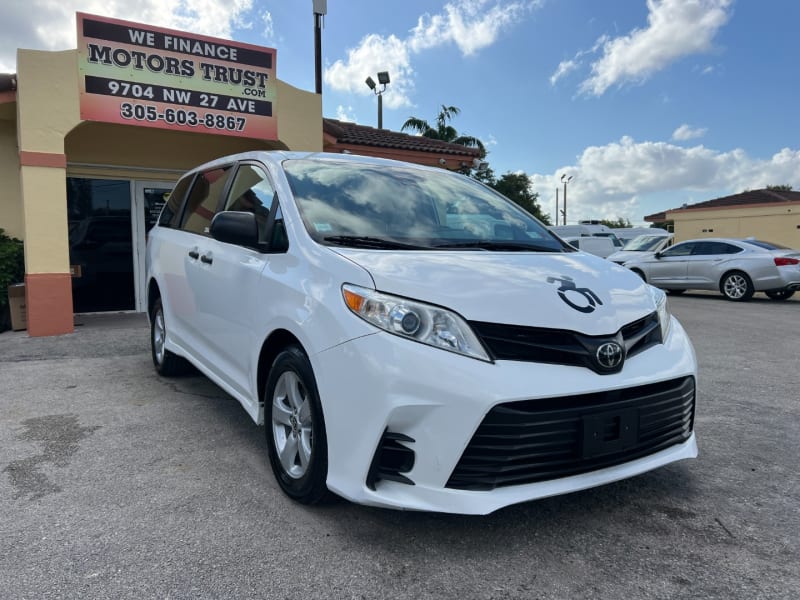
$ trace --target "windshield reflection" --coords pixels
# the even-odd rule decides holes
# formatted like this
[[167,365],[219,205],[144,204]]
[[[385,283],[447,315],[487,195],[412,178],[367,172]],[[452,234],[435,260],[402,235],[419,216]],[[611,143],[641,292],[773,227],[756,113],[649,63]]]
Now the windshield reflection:
[[306,228],[313,240],[324,244],[333,239],[340,245],[348,237],[392,240],[422,247],[470,245],[474,241],[484,249],[491,249],[492,243],[501,243],[506,248],[518,243],[522,248],[535,247],[539,250],[561,252],[564,247],[542,224],[512,202],[470,178],[442,170],[417,169],[412,167],[379,165],[346,161],[304,159],[284,161],[283,166]]

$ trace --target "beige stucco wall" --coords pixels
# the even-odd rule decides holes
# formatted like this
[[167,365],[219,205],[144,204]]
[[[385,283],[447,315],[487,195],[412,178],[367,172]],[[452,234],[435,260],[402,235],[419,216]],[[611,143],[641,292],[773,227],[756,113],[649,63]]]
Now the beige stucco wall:
[[321,95],[304,91],[278,80],[277,85],[277,97],[275,110],[278,116],[278,135],[290,150],[311,151],[323,151],[323,145],[322,100]]
[[24,238],[19,171],[19,157],[17,145],[16,120],[0,120],[0,183],[0,228],[4,229],[7,235],[21,239]]
[[714,210],[691,210],[669,212],[666,216],[674,221],[676,241],[710,237],[728,237],[739,238],[752,237],[784,245],[793,248],[800,248],[800,203],[794,202],[747,207],[725,208]]
[[[64,137],[79,122],[76,51],[54,52],[18,50],[17,57],[17,137],[20,152],[42,153],[59,156],[64,154]],[[66,203],[66,168],[31,166],[21,166],[19,173],[25,246],[26,275],[69,273]]]

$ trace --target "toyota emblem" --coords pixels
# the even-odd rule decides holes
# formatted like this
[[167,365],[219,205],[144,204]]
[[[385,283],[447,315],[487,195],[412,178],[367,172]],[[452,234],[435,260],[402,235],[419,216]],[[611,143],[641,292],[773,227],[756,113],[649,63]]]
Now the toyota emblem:
[[608,342],[600,345],[596,352],[596,358],[599,365],[605,369],[615,369],[619,367],[623,360],[623,350],[619,343],[613,342]]

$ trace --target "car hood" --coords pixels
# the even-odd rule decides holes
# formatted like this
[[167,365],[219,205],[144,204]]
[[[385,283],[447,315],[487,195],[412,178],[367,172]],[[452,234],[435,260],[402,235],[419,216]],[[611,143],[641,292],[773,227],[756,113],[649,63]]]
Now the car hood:
[[442,306],[455,311],[468,320],[574,330],[591,335],[606,335],[618,331],[621,327],[654,311],[655,304],[643,281],[630,271],[603,259],[583,253],[551,253],[447,251],[415,251],[393,252],[337,248],[333,250],[369,271],[377,290]]

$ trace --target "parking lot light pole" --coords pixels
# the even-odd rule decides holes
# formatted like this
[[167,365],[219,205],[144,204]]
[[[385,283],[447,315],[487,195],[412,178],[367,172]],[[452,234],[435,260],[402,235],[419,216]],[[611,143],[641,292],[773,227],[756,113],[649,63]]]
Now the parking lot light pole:
[[563,225],[567,225],[567,185],[571,180],[574,176],[567,176],[566,174],[562,174],[561,179],[563,183],[564,188],[563,199],[563,208],[562,212],[563,216]]
[[[365,81],[366,85],[378,96],[378,129],[383,129],[382,122],[382,95],[390,81],[389,73],[387,71],[377,72],[378,81],[377,85],[370,75]],[[378,85],[380,85],[380,89],[378,89]]]

